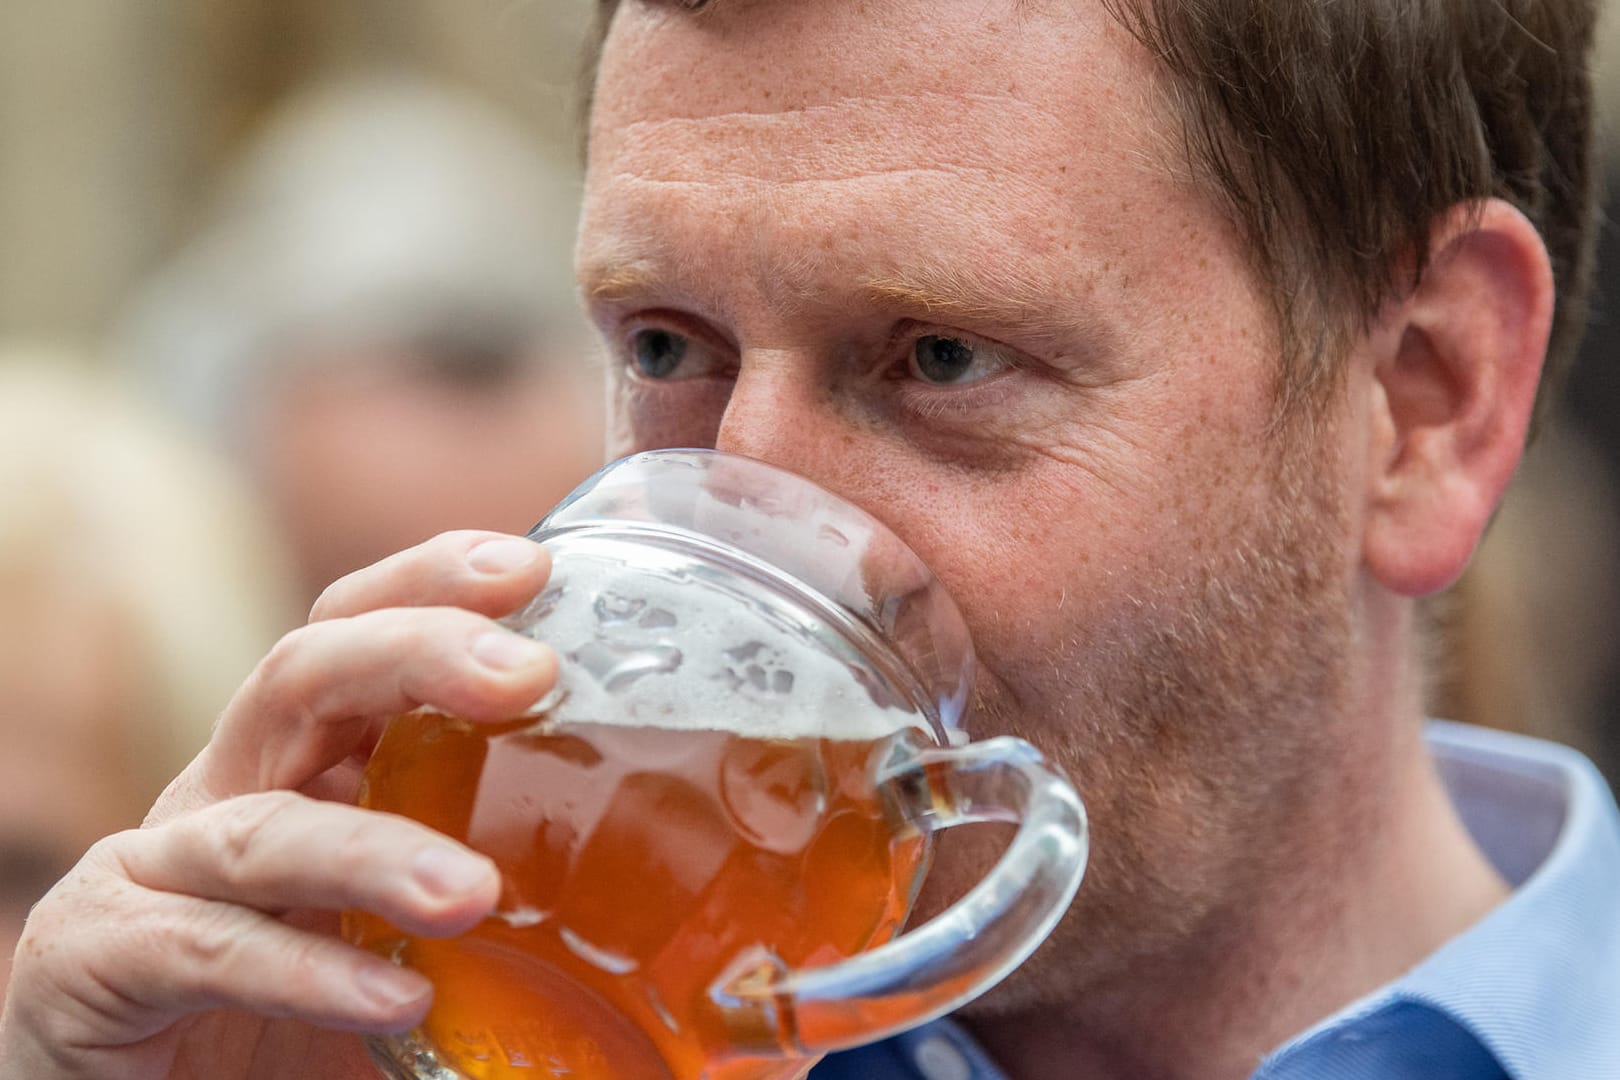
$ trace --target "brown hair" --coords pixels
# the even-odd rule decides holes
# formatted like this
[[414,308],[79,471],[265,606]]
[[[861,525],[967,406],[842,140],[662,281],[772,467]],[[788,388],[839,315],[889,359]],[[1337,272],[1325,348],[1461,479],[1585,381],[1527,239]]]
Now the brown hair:
[[[1211,180],[1251,247],[1257,270],[1273,298],[1284,347],[1285,396],[1315,399],[1332,380],[1338,347],[1346,335],[1419,278],[1428,260],[1430,229],[1446,211],[1495,195],[1512,203],[1537,227],[1550,252],[1558,295],[1539,416],[1578,346],[1585,320],[1597,193],[1588,56],[1596,14],[1593,0],[1104,0],[1102,4],[1164,64],[1182,116],[1188,161]],[[596,46],[587,58],[587,90],[600,46],[619,0],[600,0]],[[703,8],[710,0],[676,0],[675,7]]]
[[1275,300],[1297,388],[1309,388],[1330,376],[1331,338],[1371,318],[1383,302],[1416,282],[1428,260],[1430,230],[1442,213],[1493,195],[1512,203],[1536,226],[1549,250],[1559,296],[1538,415],[1574,354],[1585,323],[1597,190],[1592,143],[1592,97],[1587,63],[1596,13],[1594,0],[1357,0],[1336,3],[1256,0],[1103,0],[1166,66],[1180,97],[1190,160],[1212,178],[1251,245],[1261,273]]

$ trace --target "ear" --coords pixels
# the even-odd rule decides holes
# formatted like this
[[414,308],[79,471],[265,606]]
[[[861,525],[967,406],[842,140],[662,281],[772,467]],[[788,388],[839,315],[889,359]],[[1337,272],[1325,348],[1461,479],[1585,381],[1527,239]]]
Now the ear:
[[1400,595],[1421,596],[1449,587],[1466,566],[1520,459],[1549,338],[1554,302],[1554,284],[1549,258],[1538,232],[1519,211],[1504,201],[1494,199],[1455,209],[1435,224],[1431,262],[1413,293],[1387,307],[1366,342],[1381,342],[1382,355],[1373,356],[1373,445],[1363,548],[1364,564],[1376,580]]

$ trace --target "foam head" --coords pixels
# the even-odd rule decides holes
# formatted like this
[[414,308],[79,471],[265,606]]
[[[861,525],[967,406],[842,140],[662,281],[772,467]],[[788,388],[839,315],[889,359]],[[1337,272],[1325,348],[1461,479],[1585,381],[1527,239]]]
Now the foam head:
[[[540,633],[562,651],[566,682],[570,663],[610,673],[606,680],[625,690],[679,659],[682,680],[728,682],[728,664],[738,661],[736,694],[766,696],[778,730],[791,726],[827,734],[829,724],[848,723],[858,737],[869,737],[871,726],[932,728],[935,738],[949,739],[966,704],[974,663],[971,642],[955,604],[923,562],[881,521],[803,478],[758,461],[708,450],[664,450],[635,455],[608,465],[578,488],[530,533],[556,556],[555,595],[525,615],[547,620]],[[612,651],[630,635],[653,633],[661,652],[637,652],[627,667],[614,664]],[[592,623],[603,591],[620,598],[603,600],[607,608],[637,607],[628,625]],[[591,559],[587,607],[567,610],[570,580],[586,581],[584,559]],[[679,628],[639,623],[653,609],[681,620]],[[647,716],[684,713],[683,707],[645,706]],[[654,679],[639,696],[675,680]],[[695,680],[687,664],[703,668]],[[597,558],[611,547],[620,555]]]
[[683,552],[597,536],[570,535],[553,541],[555,568],[547,589],[513,623],[557,649],[561,662],[558,689],[543,705],[550,720],[690,730],[720,730],[751,738],[876,740],[910,726],[927,732],[930,722],[913,696],[818,611]]

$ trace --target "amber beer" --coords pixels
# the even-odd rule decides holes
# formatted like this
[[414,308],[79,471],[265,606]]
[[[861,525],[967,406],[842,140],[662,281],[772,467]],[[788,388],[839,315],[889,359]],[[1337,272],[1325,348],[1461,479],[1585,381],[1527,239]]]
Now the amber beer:
[[896,822],[874,789],[873,770],[894,739],[924,738],[881,714],[889,734],[873,738],[870,714],[852,726],[860,737],[769,737],[705,727],[537,720],[478,726],[440,715],[414,714],[395,720],[376,749],[362,793],[363,806],[407,814],[495,858],[504,876],[498,914],[452,941],[410,938],[374,916],[350,916],[344,929],[351,940],[421,971],[436,985],[435,1005],[415,1038],[438,1065],[478,1080],[563,1076],[576,1080],[686,1080],[798,1076],[808,1063],[729,1059],[725,1023],[710,998],[710,988],[738,957],[763,949],[794,968],[829,963],[888,940],[905,920],[926,854],[924,839]]

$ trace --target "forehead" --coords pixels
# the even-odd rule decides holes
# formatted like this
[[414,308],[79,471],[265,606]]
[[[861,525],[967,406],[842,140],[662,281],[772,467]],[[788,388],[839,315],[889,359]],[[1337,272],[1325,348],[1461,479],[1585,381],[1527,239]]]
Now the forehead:
[[1248,264],[1221,211],[1178,168],[1179,127],[1171,121],[1155,61],[1095,0],[884,0],[761,0],[699,13],[625,0],[605,40],[593,119],[578,268],[587,297],[613,299],[615,289],[641,294],[640,277],[681,284],[676,299],[727,318],[733,304],[815,299],[831,309],[847,302],[837,283],[854,266],[871,278],[936,279],[941,264],[973,276],[959,292],[1013,288],[1025,295],[1127,301],[1139,309],[1197,315],[1183,299],[1212,268],[1247,282]]
[[[701,13],[681,12],[668,3],[627,0],[617,5],[605,48],[605,69],[628,63],[633,71],[657,75],[637,92],[622,87],[615,99],[651,116],[674,99],[715,112],[751,99],[764,111],[781,111],[853,96],[880,97],[925,84],[941,94],[995,92],[1024,96],[1048,82],[1071,84],[1075,76],[1106,62],[1102,81],[1123,88],[1137,76],[1152,78],[1153,62],[1097,0],[883,0],[722,0]],[[689,49],[705,55],[705,63],[678,74],[665,71],[663,61],[690,55]],[[684,107],[663,110],[673,115],[684,114]]]
[[[988,181],[1051,189],[1100,184],[1131,173],[1165,175],[1163,125],[1153,121],[1157,84],[1152,62],[1114,21],[1088,0],[1043,7],[1009,0],[887,0],[882,5],[832,0],[805,3],[773,0],[693,15],[637,2],[623,3],[606,40],[591,131],[592,182],[634,178],[667,186],[732,184],[742,193],[751,185],[822,187],[853,179]],[[1036,191],[1003,192],[1026,199]]]
[[621,5],[604,45],[599,91],[592,119],[593,160],[689,137],[704,139],[710,152],[689,167],[748,174],[769,159],[785,166],[773,179],[812,180],[863,168],[926,167],[941,161],[989,164],[1012,148],[1044,148],[1056,157],[1073,155],[1075,133],[1143,139],[1142,119],[1156,85],[1155,68],[1134,41],[1091,0],[1072,0],[1046,12],[1019,0],[888,0],[880,4],[840,0],[723,4],[720,11],[691,14],[632,0]]

